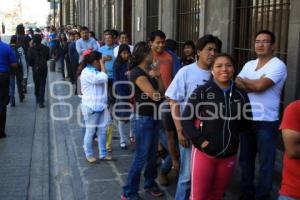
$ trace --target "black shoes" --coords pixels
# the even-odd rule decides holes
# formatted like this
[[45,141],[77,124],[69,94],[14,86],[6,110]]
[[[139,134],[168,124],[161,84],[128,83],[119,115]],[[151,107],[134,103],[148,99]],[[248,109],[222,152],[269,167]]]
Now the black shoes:
[[42,108],[46,107],[45,106],[44,103],[39,103],[39,107]]
[[248,194],[245,194],[241,195],[242,196],[238,199],[241,200],[255,200],[255,196],[253,195]]
[[2,138],[6,138],[6,134],[4,133],[5,134],[0,134],[0,140]]

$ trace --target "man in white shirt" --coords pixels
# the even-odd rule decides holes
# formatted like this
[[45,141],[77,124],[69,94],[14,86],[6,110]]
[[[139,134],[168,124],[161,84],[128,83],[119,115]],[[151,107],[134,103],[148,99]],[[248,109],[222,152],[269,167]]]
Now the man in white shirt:
[[128,36],[126,32],[121,32],[119,36],[119,44],[118,46],[114,48],[114,57],[117,58],[118,52],[119,50],[119,46],[122,44],[127,44],[129,46],[131,53],[133,52],[133,48],[135,48],[131,45],[129,45],[129,41]]
[[170,100],[170,104],[174,123],[176,127],[179,145],[180,155],[180,167],[179,176],[175,200],[188,200],[190,196],[190,183],[191,185],[190,173],[191,147],[189,141],[185,138],[180,120],[181,113],[183,112],[185,104],[192,93],[198,86],[206,83],[209,79],[211,75],[210,68],[216,54],[220,52],[222,43],[217,37],[210,35],[204,35],[197,43],[197,62],[186,66],[180,69],[174,78],[167,90],[165,96]]
[[[272,188],[274,165],[277,142],[279,121],[279,111],[281,94],[284,83],[287,77],[286,65],[278,58],[273,56],[273,53],[275,49],[275,36],[271,31],[263,30],[257,33],[255,41],[255,51],[257,56],[257,60],[252,60],[246,63],[236,80],[236,83],[239,88],[248,92],[253,114],[253,129],[246,133],[241,134],[240,164],[242,171],[242,193],[241,200],[270,200],[270,195]],[[259,171],[259,176],[256,189],[254,185],[255,171],[255,162],[256,154],[258,154],[260,166]]]

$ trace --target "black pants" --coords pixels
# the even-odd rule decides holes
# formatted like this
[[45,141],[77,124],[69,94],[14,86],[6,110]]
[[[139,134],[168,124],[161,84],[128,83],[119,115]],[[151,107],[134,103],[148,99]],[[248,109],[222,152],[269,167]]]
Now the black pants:
[[0,72],[0,136],[1,136],[5,135],[5,131],[6,117],[7,106],[9,102],[9,93],[10,77],[8,73],[6,74],[1,74]]
[[77,82],[77,72],[79,64],[75,62],[75,63],[70,62],[70,80],[72,84],[76,84]]
[[47,72],[40,73],[34,72],[33,73],[33,77],[35,88],[35,96],[37,100],[37,103],[44,103],[45,89],[46,84]]

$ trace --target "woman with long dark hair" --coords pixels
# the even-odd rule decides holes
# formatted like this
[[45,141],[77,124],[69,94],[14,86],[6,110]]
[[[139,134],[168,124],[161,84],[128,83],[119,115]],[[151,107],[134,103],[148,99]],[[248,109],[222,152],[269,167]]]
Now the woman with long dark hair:
[[[116,102],[114,105],[113,110],[113,114],[114,118],[118,121],[118,127],[120,138],[120,147],[123,149],[127,149],[125,131],[125,125],[129,120],[131,113],[132,112],[128,112],[129,109],[130,111],[131,106],[130,102],[131,88],[129,82],[128,84],[129,66],[129,62],[131,58],[131,54],[129,46],[125,44],[121,44],[119,47],[118,54],[114,63],[113,70],[113,80],[115,87],[115,93]],[[124,111],[125,109],[128,111]]]
[[145,165],[145,170],[144,175],[145,179],[144,188],[150,195],[158,197],[159,196],[163,196],[163,193],[156,184],[155,179],[157,177],[156,158],[158,143],[160,126],[160,122],[158,119],[158,114],[159,106],[162,100],[163,89],[163,84],[159,70],[156,66],[151,65],[153,58],[152,59],[151,49],[146,42],[138,42],[134,49],[132,63],[130,67],[130,76],[129,80],[134,84],[134,95],[135,107],[134,116],[132,120],[133,126],[133,133],[135,136],[135,144],[136,146],[134,159],[130,168],[125,186],[123,188],[123,193],[121,197],[122,200],[133,199],[140,199],[138,192],[141,173]]
[[[67,38],[65,34],[66,33],[60,33],[59,38],[59,42],[57,48],[57,54],[56,58],[57,58],[60,64],[61,68],[62,75],[63,81],[66,77],[65,72],[65,67],[67,70],[68,61],[69,63],[68,54],[68,43]],[[68,72],[67,75],[68,77]]]

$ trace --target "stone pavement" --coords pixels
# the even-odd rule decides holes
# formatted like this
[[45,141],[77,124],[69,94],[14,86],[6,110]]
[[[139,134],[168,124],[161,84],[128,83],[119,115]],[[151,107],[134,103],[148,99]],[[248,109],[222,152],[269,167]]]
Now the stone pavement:
[[7,200],[44,199],[49,196],[49,186],[48,181],[49,177],[48,168],[47,154],[48,148],[47,143],[48,134],[47,125],[47,109],[38,109],[36,105],[33,93],[33,85],[31,77],[29,77],[28,88],[28,92],[23,103],[19,103],[18,99],[18,95],[16,95],[16,107],[12,107],[8,106],[7,121],[7,126],[6,130],[7,134],[6,138],[0,140],[0,199]]
[[[73,195],[65,197],[66,194],[61,192],[61,195],[68,199],[84,199],[93,200],[99,199],[104,200],[115,199],[119,199],[122,192],[121,187],[126,180],[127,174],[132,160],[133,154],[132,150],[121,150],[119,147],[119,138],[115,127],[113,133],[113,149],[112,156],[118,160],[114,162],[99,162],[96,164],[89,164],[85,159],[82,146],[83,144],[83,129],[80,125],[81,121],[81,115],[78,106],[80,102],[80,98],[76,96],[67,97],[68,93],[72,90],[72,86],[66,82],[62,84],[56,83],[53,90],[50,94],[61,95],[67,98],[50,99],[50,103],[57,105],[53,109],[56,117],[71,117],[66,120],[53,120],[54,128],[51,136],[56,138],[56,148],[60,150],[53,154],[62,159],[55,162],[61,163],[61,168],[59,167],[54,175],[61,181],[60,187],[63,191],[73,191]],[[223,200],[233,200],[238,199],[239,193],[240,180],[239,169],[237,167],[229,188],[226,192],[226,196]],[[176,190],[176,177],[175,172],[171,172],[170,177],[171,184],[167,187],[162,187],[167,196],[160,198],[155,198],[165,200],[174,199],[174,195]],[[60,81],[60,74],[54,73],[50,73],[50,82]],[[275,200],[277,196],[278,186],[280,178],[277,173],[275,180],[276,183],[273,194]],[[155,199],[146,194],[142,191],[140,195],[146,199]],[[280,168],[280,165],[276,164],[277,168]],[[280,162],[281,153],[278,158]],[[67,186],[61,183],[67,183]],[[96,153],[98,151],[94,149]],[[79,182],[75,184],[78,180]]]
[[[126,179],[128,170],[132,161],[133,153],[132,149],[122,151],[119,147],[119,138],[116,129],[114,129],[113,136],[113,149],[112,156],[118,160],[114,162],[99,162],[96,164],[89,164],[85,159],[82,146],[83,144],[83,128],[79,125],[82,121],[80,112],[78,106],[80,102],[80,98],[69,93],[74,89],[67,81],[61,81],[61,73],[50,72],[48,78],[48,92],[46,104],[47,108],[43,109],[37,108],[35,102],[33,95],[33,85],[30,77],[28,91],[25,102],[21,104],[17,101],[17,105],[14,109],[9,107],[8,112],[7,130],[8,138],[0,140],[0,200],[21,200],[25,199],[48,200],[119,200],[122,192],[121,186],[123,185]],[[226,193],[224,200],[236,200],[239,195],[240,177],[238,167],[232,180],[230,187]],[[161,198],[153,198],[141,191],[141,195],[147,200],[157,199],[166,200],[173,199],[176,189],[176,176],[173,171],[170,176],[171,184],[167,187],[162,187],[166,193],[166,196]],[[280,177],[276,176],[275,181],[274,194],[274,200],[276,199]],[[276,168],[280,172],[280,164],[276,164]],[[280,162],[280,153],[278,160]]]

